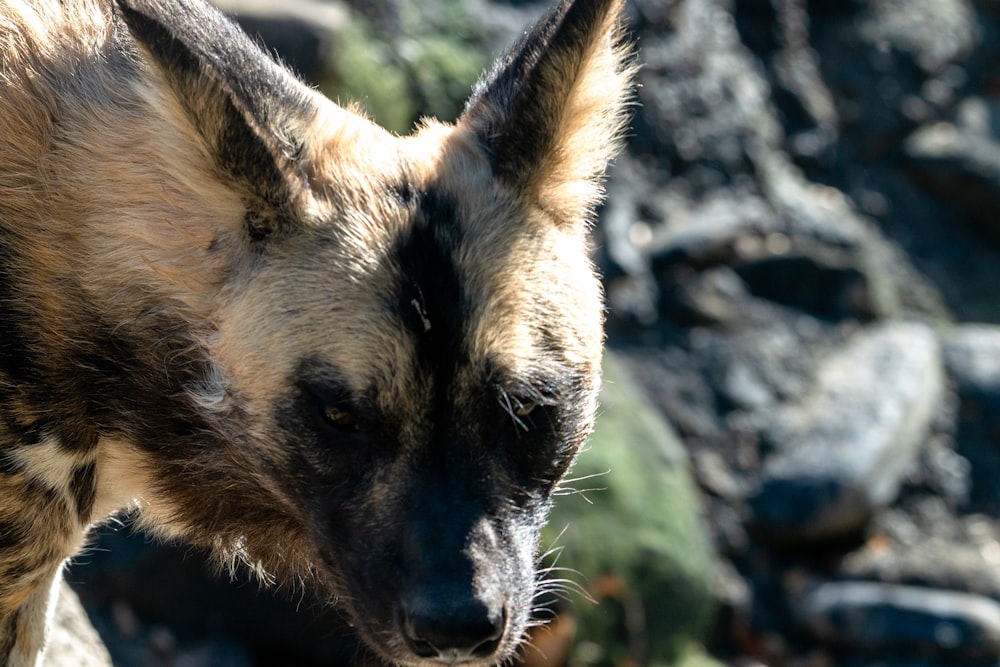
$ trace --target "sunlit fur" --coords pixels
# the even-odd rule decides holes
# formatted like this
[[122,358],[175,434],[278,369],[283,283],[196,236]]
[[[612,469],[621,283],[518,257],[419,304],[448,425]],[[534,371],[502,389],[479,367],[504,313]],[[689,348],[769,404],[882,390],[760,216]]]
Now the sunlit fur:
[[[476,609],[501,633],[459,660],[465,665],[493,665],[511,656],[527,625],[535,593],[536,541],[554,490],[592,427],[602,344],[602,292],[588,258],[588,232],[606,164],[619,147],[633,66],[619,26],[620,0],[568,0],[554,9],[484,76],[456,124],[427,120],[409,137],[396,137],[350,109],[338,107],[285,72],[217,12],[194,0],[0,0],[0,663],[16,667],[40,663],[52,588],[66,559],[82,548],[87,528],[126,508],[153,534],[209,548],[225,567],[246,564],[266,582],[302,582],[320,601],[335,600],[387,663],[439,665],[415,635],[418,615],[462,627],[461,609]],[[331,405],[345,422],[331,425],[321,417]]]

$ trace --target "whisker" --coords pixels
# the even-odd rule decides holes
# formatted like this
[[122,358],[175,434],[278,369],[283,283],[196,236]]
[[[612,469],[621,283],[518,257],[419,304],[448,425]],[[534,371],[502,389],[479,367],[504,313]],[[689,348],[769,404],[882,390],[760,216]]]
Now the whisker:
[[605,476],[610,474],[613,470],[609,469],[603,472],[594,473],[577,477],[563,479],[562,483],[566,484],[570,484],[586,480]]
[[540,556],[539,560],[543,561],[551,555],[556,554],[553,565],[557,562],[565,547],[557,544],[569,528],[569,524],[566,524],[555,537],[552,541],[552,546]]
[[580,489],[558,488],[553,493],[554,496],[563,496],[580,495],[584,501],[593,506],[594,502],[585,494],[589,492],[604,491],[608,488],[606,487],[593,487],[595,488]]
[[504,410],[516,425],[526,432],[530,429],[528,427],[525,423],[516,413],[516,409],[512,403],[510,395],[505,391],[499,391],[498,400],[499,400]]
[[541,655],[544,661],[548,662],[549,658],[531,639],[527,629],[523,634],[519,643],[518,652],[521,653],[520,658],[522,660],[527,657],[524,652],[528,647]]
[[[537,574],[548,574],[556,572],[562,572],[579,576],[581,578],[586,579],[582,572],[573,568],[562,566],[557,566],[554,562],[553,565],[537,570]],[[547,579],[544,581],[553,581],[555,580]]]

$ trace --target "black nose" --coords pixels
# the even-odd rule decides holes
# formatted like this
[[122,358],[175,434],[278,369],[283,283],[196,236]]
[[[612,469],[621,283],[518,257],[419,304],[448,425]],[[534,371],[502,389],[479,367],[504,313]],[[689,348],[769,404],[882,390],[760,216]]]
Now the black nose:
[[405,641],[414,654],[421,658],[438,660],[447,665],[478,658],[487,658],[493,655],[501,643],[506,627],[507,616],[505,608],[492,613],[483,603],[472,601],[459,604],[443,602],[433,603],[419,599],[403,604],[400,625]]

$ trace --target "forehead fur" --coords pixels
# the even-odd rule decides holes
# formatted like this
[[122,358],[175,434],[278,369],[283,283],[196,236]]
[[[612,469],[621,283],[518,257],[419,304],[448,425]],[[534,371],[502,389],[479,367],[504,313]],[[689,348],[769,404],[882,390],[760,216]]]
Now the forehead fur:
[[600,289],[587,257],[586,229],[554,224],[540,208],[527,206],[493,178],[488,161],[466,134],[455,128],[433,122],[411,137],[396,139],[361,120],[348,131],[340,133],[339,151],[355,140],[359,148],[346,163],[342,153],[319,176],[338,186],[326,190],[310,230],[277,246],[252,286],[223,315],[222,343],[225,359],[240,360],[236,373],[248,373],[245,385],[254,391],[286,385],[302,356],[317,356],[336,367],[359,394],[375,385],[386,398],[427,390],[428,379],[418,369],[427,353],[420,344],[426,338],[475,364],[490,364],[512,377],[566,363],[585,373],[595,373],[601,342]]

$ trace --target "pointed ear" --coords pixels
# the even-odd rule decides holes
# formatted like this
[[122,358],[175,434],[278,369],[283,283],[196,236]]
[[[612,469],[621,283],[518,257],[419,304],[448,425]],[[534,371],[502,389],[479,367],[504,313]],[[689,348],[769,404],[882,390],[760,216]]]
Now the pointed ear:
[[133,39],[147,52],[153,65],[160,70],[217,164],[218,173],[240,191],[254,215],[247,218],[247,230],[253,240],[266,238],[298,209],[300,197],[309,184],[301,161],[302,141],[299,135],[317,114],[316,97],[302,84],[264,53],[246,34],[220,12],[205,2],[172,0],[116,0]]
[[619,150],[636,68],[632,49],[624,42],[621,21],[622,0],[564,0],[536,25],[479,81],[458,124],[470,130],[490,157],[495,175],[518,193],[535,201],[559,220],[570,222],[589,217],[603,193],[601,182],[607,163]]

